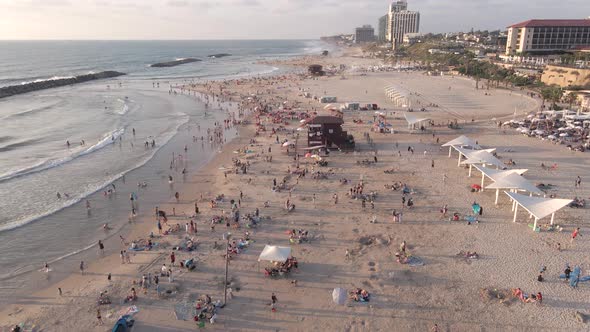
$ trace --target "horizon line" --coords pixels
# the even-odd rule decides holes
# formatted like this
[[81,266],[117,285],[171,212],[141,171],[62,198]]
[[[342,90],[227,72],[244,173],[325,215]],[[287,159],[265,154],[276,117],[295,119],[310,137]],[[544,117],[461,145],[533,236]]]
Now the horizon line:
[[320,40],[320,36],[315,38],[288,38],[280,39],[272,38],[250,39],[230,39],[232,38],[224,39],[0,39],[0,42],[19,41],[283,41],[287,40],[292,41],[299,41]]

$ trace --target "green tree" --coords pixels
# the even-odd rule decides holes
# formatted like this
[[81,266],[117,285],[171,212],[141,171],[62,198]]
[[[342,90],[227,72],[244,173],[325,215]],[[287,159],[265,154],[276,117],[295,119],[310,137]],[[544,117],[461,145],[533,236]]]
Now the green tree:
[[571,110],[573,105],[577,100],[577,93],[573,92],[571,92],[565,96],[565,102],[569,104],[569,109]]

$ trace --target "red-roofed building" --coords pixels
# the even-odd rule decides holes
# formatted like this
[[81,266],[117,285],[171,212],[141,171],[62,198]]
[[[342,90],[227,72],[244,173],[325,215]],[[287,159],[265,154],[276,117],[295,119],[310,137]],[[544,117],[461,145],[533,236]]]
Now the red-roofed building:
[[561,19],[534,19],[512,25],[508,27],[508,38],[506,48],[506,55],[512,55],[522,53],[547,53],[561,51],[572,51],[590,46],[590,19],[573,19],[569,20]]

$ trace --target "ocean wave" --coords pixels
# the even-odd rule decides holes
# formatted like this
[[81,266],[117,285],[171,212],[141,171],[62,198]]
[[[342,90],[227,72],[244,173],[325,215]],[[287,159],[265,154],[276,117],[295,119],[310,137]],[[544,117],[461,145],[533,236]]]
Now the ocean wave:
[[13,150],[17,148],[26,146],[31,145],[41,140],[42,139],[29,139],[31,140],[27,140],[14,143],[3,146],[0,146],[0,152],[5,152]]
[[117,101],[123,104],[121,108],[119,109],[115,109],[114,112],[115,113],[119,115],[124,115],[129,112],[130,107],[129,109],[128,101],[120,98],[118,98]]
[[18,118],[35,114],[48,110],[49,110],[57,106],[63,105],[66,102],[63,100],[59,100],[50,104],[38,107],[25,110],[17,113],[9,114],[1,118],[3,119]]
[[36,79],[32,81],[26,81],[20,82],[21,85],[25,85],[27,84],[43,82],[56,80],[67,79],[75,78],[75,76],[54,76],[50,78],[46,78]]
[[14,178],[32,174],[62,165],[79,157],[89,154],[115,142],[118,138],[124,134],[125,130],[123,127],[112,131],[106,134],[95,144],[85,149],[64,157],[55,159],[49,159],[41,161],[33,165],[15,171],[11,171],[4,174],[0,174],[0,182],[6,181]]
[[[157,139],[161,144],[143,159],[128,169],[104,180],[99,184],[80,194],[71,196],[71,199],[66,200],[64,204],[54,207],[42,213],[26,217],[22,219],[6,223],[7,224],[0,225],[0,232],[7,231],[23,226],[35,221],[53,214],[61,210],[76,204],[87,198],[89,196],[105,188],[118,179],[130,172],[144,165],[164,146],[178,133],[178,129],[189,121],[189,118],[185,113],[183,118],[176,127],[165,135]],[[87,154],[99,148],[99,142],[82,153]],[[60,259],[62,259],[83,251],[84,249],[67,254]],[[111,143],[108,142],[109,143],[102,146],[105,146]],[[109,141],[112,139],[107,137]],[[105,141],[104,138],[101,142]],[[77,154],[79,157],[81,154]],[[41,170],[35,170],[36,172]],[[0,275],[0,281],[2,278]],[[121,129],[116,131],[121,131]]]

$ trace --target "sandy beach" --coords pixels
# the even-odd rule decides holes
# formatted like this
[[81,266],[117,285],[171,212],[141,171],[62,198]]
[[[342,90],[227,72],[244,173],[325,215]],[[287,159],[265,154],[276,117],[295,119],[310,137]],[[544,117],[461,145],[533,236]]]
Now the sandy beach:
[[[198,298],[207,295],[214,301],[224,301],[225,242],[223,233],[231,232],[231,241],[248,242],[229,261],[230,294],[225,307],[218,309],[215,322],[204,321],[206,330],[220,331],[431,331],[436,323],[440,331],[524,331],[587,330],[589,326],[576,318],[576,313],[588,314],[588,283],[572,288],[559,277],[567,264],[581,266],[584,276],[590,266],[586,210],[566,207],[556,214],[556,223],[563,227],[562,232],[533,232],[527,213],[521,212],[515,224],[508,197],[502,194],[496,207],[494,191],[471,192],[471,185],[480,181],[479,174],[468,177],[466,168],[457,166],[456,152],[451,159],[441,144],[465,134],[483,146],[496,148],[501,161],[513,160],[532,182],[554,185],[549,193],[561,198],[589,197],[586,177],[590,168],[588,156],[551,143],[523,136],[514,130],[498,128],[495,121],[537,110],[542,100],[529,98],[524,91],[475,89],[475,81],[461,77],[432,77],[420,72],[376,72],[346,71],[341,75],[313,78],[297,73],[185,86],[181,89],[209,95],[209,101],[233,113],[235,121],[223,131],[239,131],[239,136],[226,142],[208,164],[174,187],[181,198],[160,202],[158,208],[167,212],[169,225],[179,224],[180,230],[167,235],[159,235],[154,207],[142,207],[125,241],[109,241],[105,255],[88,263],[84,272],[59,277],[60,281],[32,295],[16,298],[0,312],[0,332],[22,323],[26,331],[109,331],[122,312],[134,305],[137,309],[133,331],[190,331],[199,329],[191,314],[184,321],[176,318],[174,307],[195,308]],[[297,139],[298,117],[274,123],[272,116],[261,115],[255,108],[262,105],[283,106],[301,113],[324,112],[324,105],[303,95],[304,91],[316,96],[333,95],[341,102],[377,103],[396,133],[383,134],[372,131],[373,111],[344,111],[344,129],[356,138],[355,152],[332,151],[325,159],[329,165],[319,168],[299,149],[300,158],[288,155],[283,140],[305,141],[305,133]],[[423,132],[408,130],[403,114],[385,94],[386,86],[397,85],[413,93],[413,104],[426,106],[427,111],[415,113],[429,117],[436,124]],[[265,277],[264,264],[257,259],[266,244],[290,246],[299,264],[287,276],[278,278]],[[365,59],[346,53],[341,56],[299,58],[274,64],[304,71],[311,63],[358,68],[379,64],[378,60]],[[163,263],[170,267],[173,248],[193,237],[196,244],[194,251],[176,250],[173,280],[161,276],[159,296],[153,283],[144,293],[140,283],[144,274],[158,275]],[[213,218],[231,216],[233,199],[242,217],[258,209],[261,219],[255,228],[221,224],[211,227]],[[336,305],[332,299],[333,288],[367,290],[371,301]],[[449,213],[468,214],[475,200],[486,210],[474,225],[441,216],[440,209],[447,204]],[[118,252],[128,249],[132,240],[145,239],[153,232],[153,250],[132,252],[129,263],[122,264]],[[543,293],[543,303],[526,303],[508,295],[503,301],[488,294],[508,294],[517,287],[528,293]],[[402,242],[406,241],[406,250],[425,264],[415,267],[395,261]],[[397,182],[411,187],[412,209],[402,206],[402,192],[386,188]],[[351,188],[362,183],[364,193],[374,192],[374,205],[349,197]],[[291,229],[308,231],[308,242],[291,243],[288,233]],[[180,261],[193,258],[196,263],[193,271],[178,266]],[[112,304],[99,305],[96,299],[106,290]],[[137,291],[137,299],[123,303],[133,286]],[[393,222],[392,210],[403,212],[402,222]],[[467,259],[459,252],[478,252],[479,259]],[[579,226],[582,236],[571,242],[570,233]],[[184,226],[193,219],[197,231],[187,233]],[[539,271],[545,265],[545,282],[536,281]],[[271,293],[277,294],[276,312],[271,310]],[[274,180],[284,183],[284,190],[272,190]],[[457,120],[461,129],[448,129],[447,122]],[[541,168],[541,163],[559,166],[551,171]],[[297,206],[291,213],[284,208],[287,201]],[[236,160],[247,165],[245,174],[236,164]],[[577,175],[582,177],[581,187],[573,186]],[[291,172],[305,169],[307,174],[300,177]],[[224,198],[214,206],[210,202],[222,194]],[[164,183],[153,190],[171,190]],[[366,165],[357,162],[367,159],[377,161]],[[104,324],[98,325],[97,308]],[[197,202],[199,213],[191,219]],[[320,179],[313,179],[314,172],[320,172]]]

